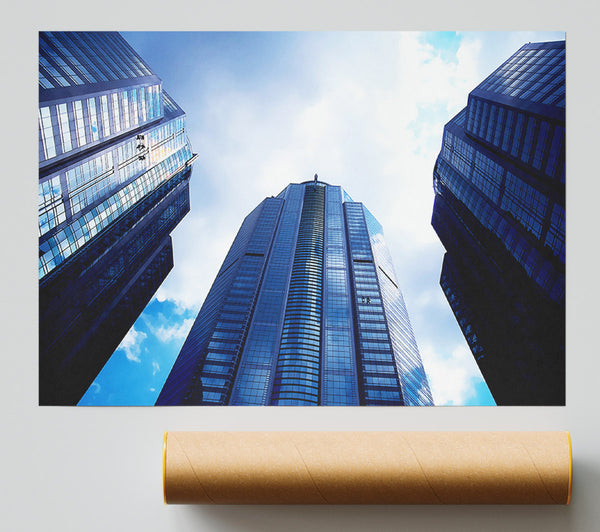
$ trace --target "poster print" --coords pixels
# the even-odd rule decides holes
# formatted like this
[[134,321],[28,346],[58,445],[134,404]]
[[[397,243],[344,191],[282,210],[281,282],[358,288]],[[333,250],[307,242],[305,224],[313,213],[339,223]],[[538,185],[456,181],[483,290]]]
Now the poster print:
[[560,32],[420,33],[369,32],[277,33],[143,33],[41,32],[39,52],[40,404],[121,405],[559,405],[565,403],[565,34]]

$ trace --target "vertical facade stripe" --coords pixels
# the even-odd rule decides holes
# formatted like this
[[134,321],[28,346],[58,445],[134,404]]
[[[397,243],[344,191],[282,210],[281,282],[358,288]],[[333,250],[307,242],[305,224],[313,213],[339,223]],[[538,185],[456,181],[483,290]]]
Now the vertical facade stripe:
[[275,405],[319,405],[319,396],[321,336],[324,213],[325,187],[315,184],[304,186],[304,199],[288,295],[275,377],[271,398],[271,403]]
[[231,388],[252,316],[254,305],[260,286],[266,258],[269,252],[273,235],[271,230],[277,223],[283,202],[276,198],[268,198],[247,217],[234,242],[231,250],[189,334],[158,398],[157,404],[225,404],[229,402]]
[[322,345],[321,404],[329,406],[340,405],[359,405],[357,381],[356,355],[354,341],[354,330],[347,245],[346,229],[344,218],[341,187],[326,187],[325,218],[325,226],[324,231],[325,251],[323,295]]
[[367,405],[404,405],[404,403],[393,352],[373,255],[362,203],[346,202],[344,206],[349,248],[349,258],[351,266],[352,288],[356,326],[355,333],[359,364],[361,403]]
[[232,392],[230,405],[267,405],[273,383],[287,297],[304,195],[303,187],[299,185],[290,185],[285,196],[285,204],[277,228],[264,277],[263,286],[258,297],[254,314],[242,355]]

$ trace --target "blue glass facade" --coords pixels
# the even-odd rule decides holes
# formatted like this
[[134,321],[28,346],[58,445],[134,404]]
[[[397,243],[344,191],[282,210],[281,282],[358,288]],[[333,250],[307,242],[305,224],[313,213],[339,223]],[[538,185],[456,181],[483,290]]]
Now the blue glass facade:
[[172,248],[169,233],[189,210],[189,181],[194,154],[186,137],[184,112],[162,89],[162,82],[118,33],[102,32],[41,32],[39,37],[39,249],[40,317],[40,404],[76,404],[173,266]]
[[469,94],[467,106],[445,126],[441,150],[434,168],[435,199],[432,224],[446,249],[440,283],[494,398],[498,404],[565,404],[565,42],[527,43]]
[[361,203],[353,202],[341,187],[315,181],[287,186],[277,197],[267,198],[246,218],[240,229],[157,400],[158,405],[189,404],[226,405],[433,405],[432,396],[379,224]]

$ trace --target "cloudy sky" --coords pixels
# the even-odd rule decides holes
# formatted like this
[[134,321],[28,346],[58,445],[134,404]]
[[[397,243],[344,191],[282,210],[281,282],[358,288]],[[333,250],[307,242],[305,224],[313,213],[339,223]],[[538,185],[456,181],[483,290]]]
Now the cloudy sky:
[[440,147],[444,124],[465,106],[468,93],[524,43],[565,39],[561,32],[325,32],[239,33],[135,32],[122,34],[162,79],[164,88],[187,113],[186,126],[193,151],[198,154],[191,181],[191,211],[173,233],[175,267],[79,404],[153,404],[199,309],[245,215],[267,196],[275,195],[291,182],[309,180],[316,172],[323,181],[342,185],[355,201],[362,201],[382,223],[436,405],[488,405],[494,403],[438,283],[444,250],[430,224],[433,200],[432,171]]

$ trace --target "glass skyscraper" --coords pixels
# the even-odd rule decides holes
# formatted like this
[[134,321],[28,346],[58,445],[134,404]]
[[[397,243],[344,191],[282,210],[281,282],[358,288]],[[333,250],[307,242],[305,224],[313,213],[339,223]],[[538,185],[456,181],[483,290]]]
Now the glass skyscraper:
[[383,237],[381,225],[361,203],[354,202],[341,187],[319,182],[315,180],[287,186],[278,196],[265,199],[245,218],[159,396],[156,404],[253,405],[433,405],[432,397],[406,309]]
[[76,404],[173,266],[173,256],[170,233],[189,210],[189,182],[194,156],[186,135],[183,110],[162,89],[161,80],[118,33],[76,32],[41,32],[39,36],[39,246],[40,404]]
[[469,94],[467,106],[445,126],[441,151],[434,167],[435,199],[432,224],[446,250],[442,268],[440,283],[494,398],[499,405],[561,405],[565,403],[565,42],[527,43]]

